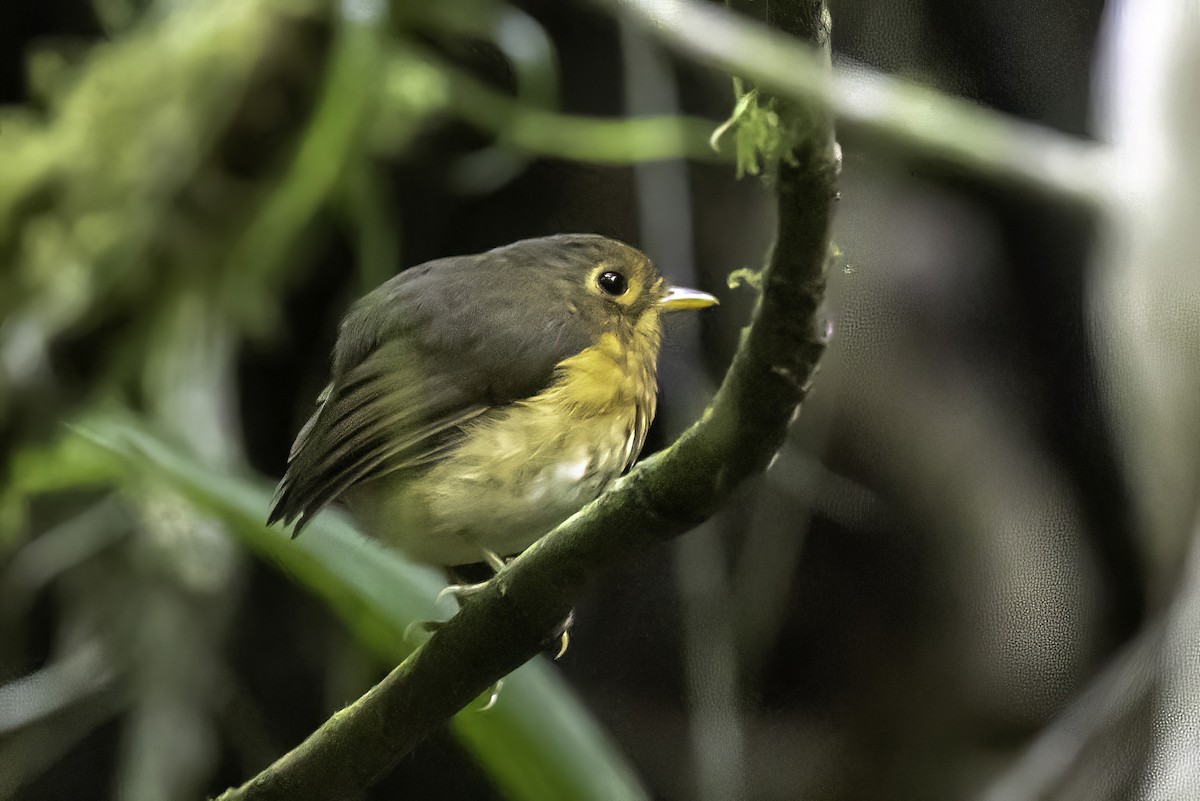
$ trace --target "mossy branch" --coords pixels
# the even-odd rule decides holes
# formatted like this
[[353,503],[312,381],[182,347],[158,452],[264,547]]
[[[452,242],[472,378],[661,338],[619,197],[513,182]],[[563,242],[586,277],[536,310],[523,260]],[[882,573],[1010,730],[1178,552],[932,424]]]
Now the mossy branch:
[[741,481],[765,468],[782,443],[789,423],[805,395],[825,342],[817,316],[822,297],[834,169],[831,158],[818,157],[809,141],[803,166],[789,169],[778,185],[781,207],[806,206],[799,214],[782,214],[778,242],[765,277],[765,290],[725,381],[705,416],[672,446],[640,464],[614,488],[521,555],[414,654],[353,705],[337,713],[300,746],[241,787],[222,794],[221,801],[341,797],[378,779],[425,737],[500,678],[536,655],[594,578],[652,546],[681,534],[712,515]]
[[840,135],[869,141],[980,176],[1086,206],[1097,206],[1107,199],[1111,178],[1109,148],[1031,124],[920,84],[864,68],[828,68],[822,53],[775,29],[780,21],[790,22],[774,11],[774,3],[765,6],[774,18],[771,28],[713,3],[651,0],[605,0],[604,4],[629,16],[663,41],[711,66],[725,69],[771,93],[823,109],[836,120]]
[[595,578],[650,547],[680,535],[714,513],[739,483],[764,469],[782,444],[789,424],[806,395],[826,338],[818,313],[823,295],[836,167],[830,120],[811,111],[792,110],[786,121],[805,131],[788,164],[777,165],[776,186],[779,207],[777,239],[764,276],[762,294],[726,378],[703,418],[670,447],[643,462],[613,488],[513,561],[426,643],[362,698],[333,716],[306,741],[242,786],[225,792],[219,801],[324,799],[348,796],[380,778],[419,742],[504,675],[536,655]]

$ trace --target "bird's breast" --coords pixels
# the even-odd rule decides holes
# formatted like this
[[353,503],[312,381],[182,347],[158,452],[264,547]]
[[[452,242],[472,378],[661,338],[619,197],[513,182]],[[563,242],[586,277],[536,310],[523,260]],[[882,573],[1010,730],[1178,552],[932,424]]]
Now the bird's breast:
[[[655,409],[655,381],[653,364],[630,363],[626,354],[603,341],[561,363],[550,386],[531,398],[490,411],[468,425],[460,444],[434,467],[394,497],[394,509],[381,509],[372,515],[374,524],[388,529],[388,518],[409,521],[402,529],[376,531],[376,535],[427,562],[454,564],[481,560],[483,549],[507,555],[524,549],[596,497],[630,465],[642,447]],[[415,509],[420,509],[419,525],[412,525]]]
[[544,403],[570,409],[574,415],[633,414],[639,406],[646,407],[652,417],[656,393],[656,367],[657,347],[647,348],[635,341],[624,341],[612,333],[604,333],[596,344],[559,363],[552,385],[529,402]]

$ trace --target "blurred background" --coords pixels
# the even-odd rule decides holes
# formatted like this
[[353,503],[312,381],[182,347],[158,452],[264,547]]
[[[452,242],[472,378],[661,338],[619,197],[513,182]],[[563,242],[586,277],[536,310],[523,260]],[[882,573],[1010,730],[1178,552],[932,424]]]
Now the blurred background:
[[[436,3],[133,0],[48,0],[0,4],[0,564],[0,798],[185,800],[214,794],[257,773],[376,681],[409,649],[403,624],[431,617],[437,577],[372,549],[333,517],[293,543],[260,525],[292,440],[324,383],[337,322],[353,299],[406,266],[555,232],[597,232],[641,246],[672,280],[718,293],[719,311],[672,322],[662,359],[662,403],[646,452],[662,447],[698,416],[733,353],[755,295],[728,275],[762,265],[774,232],[773,189],[706,143],[737,101],[727,73],[670,52],[604,4],[470,0]],[[1183,568],[1186,537],[1146,545],[1137,465],[1113,413],[1088,279],[1110,234],[1100,213],[851,135],[844,150],[826,313],[833,335],[810,398],[779,461],[706,526],[606,577],[580,606],[568,654],[521,670],[491,710],[468,709],[362,798],[517,799],[960,799],[1189,797],[1151,792],[1164,764],[1195,780],[1195,756],[1172,762],[1151,735],[1162,696],[1190,706],[1191,688],[1150,669],[1124,670],[1151,634],[1160,646]],[[834,65],[904,77],[1074,137],[1097,135],[1094,68],[1104,3],[1085,0],[832,0]],[[593,122],[666,116],[682,121],[634,132]],[[1184,302],[1180,330],[1197,331]],[[767,0],[738,8],[761,18]]]

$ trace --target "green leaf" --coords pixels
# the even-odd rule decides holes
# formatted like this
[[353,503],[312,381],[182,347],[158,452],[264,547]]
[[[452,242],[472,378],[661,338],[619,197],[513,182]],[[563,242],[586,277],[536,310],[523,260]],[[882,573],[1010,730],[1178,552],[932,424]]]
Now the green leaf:
[[[105,415],[75,427],[78,436],[106,449],[139,475],[165,483],[205,511],[219,517],[248,548],[271,559],[303,585],[325,599],[368,647],[389,662],[399,662],[416,646],[404,636],[412,623],[433,619],[435,595],[446,584],[436,571],[408,562],[397,553],[359,535],[342,517],[324,513],[296,540],[264,526],[271,488],[260,478],[237,476],[202,463],[128,416]],[[453,721],[453,731],[508,798],[568,801],[638,801],[649,798],[624,757],[607,738],[545,659],[537,659],[506,677],[497,703],[488,711],[463,710]]]
[[9,467],[9,479],[0,489],[0,557],[18,546],[25,535],[28,499],[34,496],[65,490],[107,486],[113,478],[114,468],[111,458],[99,451],[94,444],[72,435],[66,435],[47,442],[26,446],[15,453]]

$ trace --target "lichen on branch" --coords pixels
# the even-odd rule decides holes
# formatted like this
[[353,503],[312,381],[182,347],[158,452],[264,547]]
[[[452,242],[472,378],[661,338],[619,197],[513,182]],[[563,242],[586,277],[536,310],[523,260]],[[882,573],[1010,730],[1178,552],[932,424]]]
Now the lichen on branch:
[[782,163],[796,164],[794,152],[803,138],[799,126],[786,124],[778,112],[778,99],[771,97],[761,98],[756,88],[741,94],[730,117],[712,133],[710,143],[713,150],[719,152],[722,139],[728,134],[734,142],[735,163],[738,179],[748,175],[762,175],[769,180],[773,178],[775,165]]

